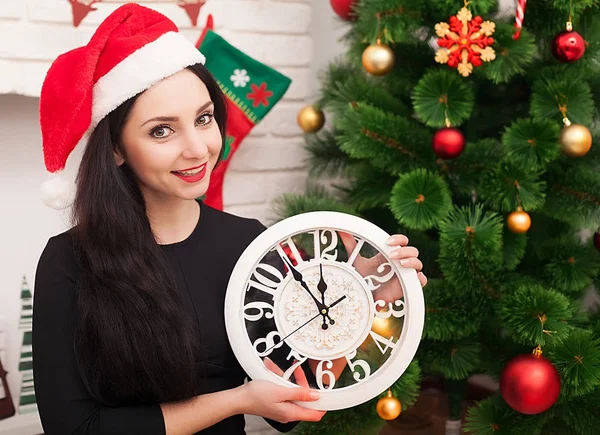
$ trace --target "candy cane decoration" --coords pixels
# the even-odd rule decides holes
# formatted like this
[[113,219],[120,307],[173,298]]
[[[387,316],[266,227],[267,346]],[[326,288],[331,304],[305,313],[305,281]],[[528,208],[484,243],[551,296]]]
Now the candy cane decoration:
[[523,24],[524,17],[526,5],[527,0],[518,0],[517,8],[515,16],[515,31],[513,35],[513,39],[519,39],[521,33],[521,29]]

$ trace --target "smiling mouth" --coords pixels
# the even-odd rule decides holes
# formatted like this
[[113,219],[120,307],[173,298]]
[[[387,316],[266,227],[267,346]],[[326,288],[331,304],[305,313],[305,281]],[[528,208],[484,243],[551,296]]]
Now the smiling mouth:
[[179,171],[171,171],[172,173],[181,175],[186,176],[191,176],[195,175],[199,173],[203,170],[206,165],[206,163],[195,167],[186,169]]

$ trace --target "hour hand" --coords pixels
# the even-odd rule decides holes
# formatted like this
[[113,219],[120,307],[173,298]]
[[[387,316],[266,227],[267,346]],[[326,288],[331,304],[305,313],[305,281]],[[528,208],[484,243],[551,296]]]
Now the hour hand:
[[[327,285],[325,281],[324,282],[322,262],[320,265],[320,279],[317,285],[317,288],[321,294],[321,300],[323,305],[325,305],[325,292],[327,289]],[[323,318],[322,329],[327,329],[328,327],[326,320],[329,319],[331,325],[332,323],[332,325],[336,322],[328,315],[323,314]]]
[[315,297],[304,280],[302,274],[296,269],[294,267],[291,262],[288,258],[284,258],[285,262],[290,269],[292,273],[293,278],[308,292],[316,304],[321,314],[327,314],[327,307]]

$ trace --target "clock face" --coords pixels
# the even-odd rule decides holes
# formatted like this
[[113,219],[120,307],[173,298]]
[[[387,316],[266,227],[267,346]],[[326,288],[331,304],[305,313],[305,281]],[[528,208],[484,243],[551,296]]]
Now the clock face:
[[228,336],[237,359],[251,379],[265,379],[286,386],[302,385],[323,390],[318,402],[303,402],[302,406],[325,410],[340,409],[358,405],[380,394],[399,378],[415,355],[422,332],[424,317],[422,290],[414,269],[406,269],[388,255],[394,248],[386,244],[387,233],[366,220],[339,212],[311,212],[288,218],[267,229],[250,244],[238,261],[231,276],[226,296],[225,315]]

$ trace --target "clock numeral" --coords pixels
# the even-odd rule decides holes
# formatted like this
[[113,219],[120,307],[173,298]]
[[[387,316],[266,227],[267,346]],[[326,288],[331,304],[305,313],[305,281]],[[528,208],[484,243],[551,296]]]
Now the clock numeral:
[[[316,376],[317,384],[320,389],[330,390],[334,388],[335,382],[335,375],[329,369],[333,368],[333,362],[328,360],[321,360],[317,366],[315,376]],[[326,363],[327,369],[323,369],[324,364]],[[326,375],[327,380],[325,383],[323,379]]]
[[300,354],[292,349],[288,355],[286,360],[294,359],[297,361],[285,371],[282,377],[286,380],[289,380],[294,371],[308,359],[308,358]]
[[360,252],[365,242],[366,241],[362,239],[358,239],[358,241],[355,247],[352,252],[349,256],[347,262],[347,264],[352,265],[356,259]]
[[286,259],[293,263],[292,259],[287,255],[283,249],[282,245],[287,244],[290,250],[293,257],[298,265],[304,262],[304,260],[293,240],[290,236],[289,238],[283,241],[276,245],[275,249],[285,263]]
[[[399,318],[405,316],[405,305],[404,301],[399,299],[393,302],[387,302],[388,309],[384,311],[381,310],[379,311],[376,310],[376,316],[382,319],[386,319],[393,315],[394,317]],[[382,308],[386,306],[386,302],[382,300],[375,301],[375,306]],[[401,307],[398,311],[395,307]]]
[[256,321],[262,318],[263,316],[267,319],[273,319],[274,315],[273,311],[274,309],[272,305],[266,302],[255,301],[257,302],[251,302],[245,305],[243,314],[245,319],[251,321]]
[[385,270],[388,266],[390,270],[384,276],[378,275],[369,275],[364,278],[367,283],[368,288],[372,291],[380,287],[380,285],[390,280],[394,275],[394,271],[392,265],[388,262],[378,265],[377,272],[380,274],[384,273]]
[[[392,336],[387,339],[382,336],[371,330],[370,333],[371,336],[375,342],[382,354],[385,354],[389,348],[395,348],[397,344],[392,341],[393,340],[393,336]],[[385,345],[385,348],[383,348],[383,345]]]
[[[366,379],[370,376],[371,370],[369,365],[366,361],[362,360],[352,361],[352,359],[356,357],[356,350],[354,350],[349,354],[345,356],[345,357],[350,368],[352,370],[354,379],[358,382],[364,381]],[[363,375],[361,378],[361,372],[355,371],[358,366],[362,369]]]
[[[259,263],[256,267],[254,274],[256,280],[250,279],[249,282],[249,288],[255,288],[269,294],[274,298],[276,289],[284,279],[282,273],[278,269],[271,265],[263,263]],[[262,273],[266,272],[276,279],[275,281]]]
[[[316,230],[308,233],[313,234],[314,246],[314,258],[316,259],[337,260],[338,252],[336,248],[338,243],[338,237],[336,232],[332,230]],[[327,232],[329,234],[330,240],[329,244],[321,251],[321,244],[326,245],[328,242]]]
[[[282,337],[278,331],[270,331],[265,338],[261,338],[256,340],[253,345],[258,355],[258,356],[262,357],[270,355],[274,349],[281,347],[284,343],[281,339]],[[264,349],[262,351],[258,349],[262,345],[264,345]],[[279,340],[279,342],[275,342],[276,336]]]

